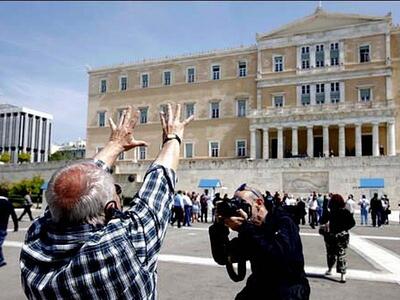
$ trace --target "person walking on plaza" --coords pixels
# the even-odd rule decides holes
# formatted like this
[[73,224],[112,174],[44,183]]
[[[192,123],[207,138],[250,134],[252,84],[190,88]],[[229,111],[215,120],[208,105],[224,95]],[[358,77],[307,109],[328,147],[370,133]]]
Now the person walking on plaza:
[[381,197],[382,207],[382,224],[385,225],[389,225],[389,214],[391,213],[389,200],[386,194],[385,194]]
[[192,196],[191,199],[193,204],[192,207],[192,223],[195,223],[199,221],[200,203],[198,195],[194,192],[192,192]]
[[208,191],[209,190],[205,189],[203,194],[202,194],[200,198],[201,212],[201,222],[203,222],[207,223],[208,203],[209,199],[210,201],[210,196],[208,195]]
[[179,228],[181,227],[181,223],[183,223],[184,219],[184,204],[182,195],[182,191],[179,190],[175,196],[174,195],[173,210],[173,218],[171,222],[171,225],[174,225],[175,221],[177,221],[177,227]]
[[31,221],[35,218],[32,217],[31,206],[32,208],[33,204],[31,197],[31,192],[29,189],[24,197],[24,210],[23,212],[18,219],[18,221],[21,221],[24,215],[27,213]]
[[316,228],[314,227],[318,225],[317,216],[317,212],[318,204],[316,195],[313,195],[310,202],[309,203],[310,224],[310,226],[314,229]]
[[21,281],[27,299],[119,299],[157,299],[157,266],[158,258],[168,227],[175,186],[177,181],[176,172],[179,162],[179,154],[185,126],[194,116],[180,122],[180,104],[173,113],[171,104],[167,104],[168,114],[160,113],[163,140],[160,152],[145,174],[142,185],[134,197],[128,210],[123,212],[117,201],[111,168],[121,153],[140,146],[146,146],[146,142],[136,140],[133,135],[135,125],[139,117],[139,112],[133,113],[131,107],[124,111],[118,126],[110,118],[111,134],[108,144],[90,161],[78,162],[61,168],[55,172],[49,182],[46,197],[49,208],[42,217],[35,219],[27,233],[20,257]]
[[382,211],[383,209],[381,200],[378,197],[378,193],[374,193],[374,195],[370,202],[370,208],[372,223],[373,227],[376,227],[377,224],[380,228],[382,224]]
[[360,206],[361,224],[362,225],[368,225],[368,218],[369,202],[365,195],[362,195],[361,199],[359,201],[358,205]]
[[349,211],[353,216],[355,211],[355,206],[356,204],[353,198],[353,196],[354,195],[350,194],[349,193],[348,198],[346,201],[346,209],[349,210]]
[[2,246],[4,242],[7,235],[7,230],[9,218],[10,214],[11,215],[14,225],[14,232],[18,231],[18,222],[16,214],[13,206],[6,196],[7,196],[8,193],[2,189],[0,189],[0,267],[2,267],[6,265],[5,259],[2,250]]
[[183,197],[184,211],[184,221],[183,226],[187,226],[190,227],[191,225],[192,212],[192,208],[193,204],[189,196],[189,192],[187,191],[188,192],[183,192],[182,199]]
[[336,261],[336,271],[341,274],[341,282],[343,283],[347,281],[345,276],[347,267],[346,252],[349,242],[349,235],[348,230],[355,226],[355,221],[352,214],[345,208],[346,205],[344,200],[340,194],[333,194],[330,200],[328,213],[324,215],[321,221],[320,233],[323,234],[327,253],[327,261],[328,269],[325,274],[328,275],[332,275],[332,268]]

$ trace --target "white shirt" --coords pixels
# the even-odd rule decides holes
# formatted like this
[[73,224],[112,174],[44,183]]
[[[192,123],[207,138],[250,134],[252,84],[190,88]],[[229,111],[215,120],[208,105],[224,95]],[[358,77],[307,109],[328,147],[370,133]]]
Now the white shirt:
[[354,214],[355,206],[355,202],[354,200],[350,198],[350,200],[349,198],[346,202],[346,208],[350,213]]
[[188,206],[192,206],[192,202],[188,196],[187,195],[183,195],[182,197],[183,199],[183,203],[186,207],[186,205]]

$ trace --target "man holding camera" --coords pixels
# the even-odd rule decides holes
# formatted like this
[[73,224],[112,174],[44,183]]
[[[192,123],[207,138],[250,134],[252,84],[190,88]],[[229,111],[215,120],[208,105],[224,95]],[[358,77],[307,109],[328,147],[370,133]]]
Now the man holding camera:
[[[213,229],[209,228],[214,258],[218,263],[223,264],[236,260],[240,260],[239,255],[243,259],[250,260],[252,273],[249,277],[243,290],[236,296],[236,300],[249,299],[263,299],[304,300],[309,299],[310,289],[304,270],[304,260],[298,227],[281,207],[266,208],[262,194],[257,190],[243,184],[235,193],[235,203],[244,203],[237,207],[248,207],[247,212],[240,208],[234,216],[221,216],[217,207],[218,220]],[[238,232],[238,238],[229,241],[227,236],[229,232],[220,224],[224,224],[231,229]],[[234,258],[221,259],[217,257],[223,254]]]
[[163,145],[156,159],[146,173],[143,184],[134,198],[129,209],[125,213],[121,210],[110,169],[121,152],[147,144],[134,138],[133,131],[139,115],[129,107],[123,114],[118,126],[110,119],[111,135],[108,143],[91,161],[76,163],[59,169],[51,178],[46,195],[49,207],[44,216],[35,220],[27,233],[21,253],[21,279],[26,296],[30,299],[157,299],[157,258],[167,229],[176,181],[175,173],[178,165],[180,146],[185,126],[193,117],[180,122],[180,105],[173,114],[170,103],[167,114],[160,113],[163,135]]

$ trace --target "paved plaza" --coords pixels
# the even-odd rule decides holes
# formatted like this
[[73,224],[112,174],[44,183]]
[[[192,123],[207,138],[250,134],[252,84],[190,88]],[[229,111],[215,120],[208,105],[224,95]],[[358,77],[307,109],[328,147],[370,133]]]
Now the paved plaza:
[[[392,299],[399,299],[400,289],[400,227],[398,219],[398,211],[394,211],[390,225],[382,228],[364,227],[358,226],[351,231],[350,246],[348,250],[348,268],[347,283],[343,284],[339,283],[339,277],[335,275],[328,277],[323,275],[326,270],[325,255],[325,249],[322,237],[318,235],[317,229],[313,230],[308,226],[301,226],[301,235],[303,244],[306,266],[306,270],[311,286],[311,299],[366,299],[370,300],[377,299],[387,300]],[[236,283],[230,280],[224,268],[216,265],[212,260],[207,229],[210,224],[197,223],[190,227],[177,228],[170,226],[167,235],[159,260],[159,276],[158,287],[160,300],[199,299],[234,299],[234,295],[244,286],[245,281]],[[8,264],[0,269],[0,299],[25,299],[20,284],[18,262],[20,249],[26,231],[30,224],[26,217],[20,224],[20,232],[12,233],[12,223],[9,224],[9,232],[3,249]],[[358,214],[355,219],[359,221]],[[40,211],[35,211],[36,216]]]

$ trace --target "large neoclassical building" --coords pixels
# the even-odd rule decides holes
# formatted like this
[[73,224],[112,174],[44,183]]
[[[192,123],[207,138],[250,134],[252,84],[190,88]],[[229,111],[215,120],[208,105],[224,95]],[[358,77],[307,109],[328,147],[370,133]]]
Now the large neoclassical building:
[[319,8],[313,14],[270,32],[257,34],[255,45],[233,49],[207,52],[157,60],[151,59],[135,63],[99,68],[89,71],[89,91],[87,133],[87,156],[91,156],[103,146],[109,135],[107,117],[117,118],[129,103],[141,112],[136,138],[148,141],[150,146],[121,156],[119,160],[153,160],[160,149],[161,139],[159,112],[170,101],[182,104],[184,118],[194,113],[195,119],[188,127],[182,145],[182,157],[193,160],[209,158],[218,159],[250,158],[255,159],[279,159],[302,156],[314,157],[323,156],[392,156],[400,152],[399,123],[398,107],[400,100],[400,26],[393,26],[391,15],[377,17],[327,12]]

